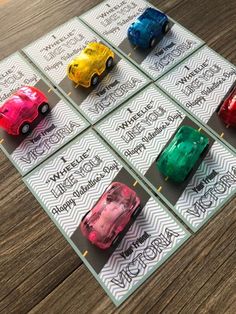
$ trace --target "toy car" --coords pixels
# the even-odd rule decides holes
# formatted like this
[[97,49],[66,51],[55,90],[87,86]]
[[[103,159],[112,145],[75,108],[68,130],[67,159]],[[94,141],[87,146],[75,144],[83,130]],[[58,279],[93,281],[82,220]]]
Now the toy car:
[[224,122],[227,126],[236,127],[236,80],[231,87],[226,95],[221,102],[217,110],[219,116]]
[[170,143],[159,156],[156,161],[157,167],[162,174],[167,177],[171,180],[175,182],[183,182],[186,178],[197,161],[201,155],[207,147],[209,143],[209,139],[204,135],[197,130],[189,126],[181,126]]
[[124,184],[119,182],[113,182],[105,191],[93,208],[84,216],[80,224],[80,228],[83,235],[93,244],[102,249],[106,249],[112,246],[116,242],[119,237],[119,235],[133,216],[134,218],[139,211],[140,200],[134,191]]
[[131,24],[128,30],[128,39],[132,44],[142,48],[153,48],[162,37],[162,36],[168,32],[170,25],[168,18],[165,14],[155,9],[151,8],[147,8],[144,13],[139,16],[135,22]]
[[110,69],[113,65],[114,55],[113,51],[104,45],[100,43],[96,42],[90,42],[82,51],[79,56],[75,57],[68,65],[67,72],[69,79],[73,81],[78,85],[85,87],[95,86],[99,82],[99,77],[106,69]]
[[41,91],[34,87],[28,86],[23,86],[17,91],[7,100],[3,104],[0,108],[0,127],[4,129],[8,134],[14,135],[27,134],[30,130],[30,124],[38,117],[39,113],[45,114],[50,110],[49,106],[48,101],[45,95]]

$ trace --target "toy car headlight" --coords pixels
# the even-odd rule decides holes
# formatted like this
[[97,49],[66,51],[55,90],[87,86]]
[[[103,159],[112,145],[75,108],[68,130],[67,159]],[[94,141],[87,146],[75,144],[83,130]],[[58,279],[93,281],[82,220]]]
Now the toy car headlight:
[[95,231],[93,231],[89,233],[88,238],[93,244],[96,240],[97,238],[97,235]]

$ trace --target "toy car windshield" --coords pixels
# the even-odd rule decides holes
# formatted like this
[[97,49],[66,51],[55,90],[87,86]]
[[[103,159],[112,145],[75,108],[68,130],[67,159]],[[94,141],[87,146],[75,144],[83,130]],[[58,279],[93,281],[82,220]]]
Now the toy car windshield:
[[171,180],[177,182],[183,182],[186,178],[203,152],[209,144],[209,139],[204,135],[197,130],[189,126],[181,126],[170,143],[164,150],[157,159],[157,167],[162,174],[167,177]]
[[130,188],[124,184],[119,182],[113,182],[106,190],[95,205],[84,217],[81,222],[80,227],[82,234],[92,243],[98,247],[102,249],[106,249],[110,247],[116,240],[118,236],[123,230],[130,220],[131,217],[136,215],[140,204],[140,200],[134,191]]

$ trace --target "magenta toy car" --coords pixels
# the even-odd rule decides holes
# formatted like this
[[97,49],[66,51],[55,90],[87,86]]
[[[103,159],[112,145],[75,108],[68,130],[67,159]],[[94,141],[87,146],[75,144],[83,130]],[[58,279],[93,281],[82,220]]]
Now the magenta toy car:
[[41,91],[34,87],[27,86],[23,86],[17,91],[7,100],[3,104],[0,108],[0,127],[4,129],[8,134],[14,135],[27,134],[30,130],[30,124],[38,117],[39,113],[46,114],[49,110],[49,106],[48,101],[45,95]]
[[116,242],[119,237],[119,235],[124,229],[132,217],[135,217],[139,212],[140,199],[133,190],[124,184],[119,182],[113,182],[105,191],[93,208],[84,216],[80,224],[80,228],[83,235],[93,244],[102,249],[106,249],[112,246]]

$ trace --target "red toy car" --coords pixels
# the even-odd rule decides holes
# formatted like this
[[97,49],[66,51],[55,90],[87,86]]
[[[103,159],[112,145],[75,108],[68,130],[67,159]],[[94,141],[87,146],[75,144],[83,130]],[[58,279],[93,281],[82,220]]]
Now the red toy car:
[[113,182],[105,191],[93,208],[84,216],[80,224],[80,228],[83,235],[93,244],[102,249],[106,249],[113,245],[117,240],[120,234],[132,217],[135,217],[139,212],[140,200],[134,191],[124,184],[119,182]]
[[220,118],[224,121],[227,126],[236,127],[236,80],[233,85],[231,87],[226,95],[223,99],[218,108],[218,114]]
[[3,104],[0,108],[0,127],[4,129],[8,133],[12,135],[27,134],[30,130],[30,124],[38,117],[39,113],[46,114],[49,110],[49,106],[48,101],[45,95],[41,91],[34,87],[24,86],[17,91],[7,100]]

